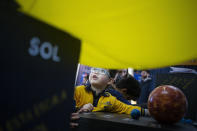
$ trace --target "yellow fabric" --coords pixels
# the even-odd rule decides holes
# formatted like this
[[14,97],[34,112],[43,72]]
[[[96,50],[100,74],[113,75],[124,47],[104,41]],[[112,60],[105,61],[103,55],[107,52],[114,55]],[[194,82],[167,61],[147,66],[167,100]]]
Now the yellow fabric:
[[86,87],[84,86],[79,86],[75,88],[74,97],[75,102],[76,100],[76,107],[79,108],[80,108],[84,105],[89,103],[93,103],[93,94],[91,92],[87,92],[84,88]]
[[[36,0],[32,3],[33,0],[16,0],[21,6],[21,11],[60,29],[65,31],[82,40],[82,47],[80,57],[80,63],[83,64],[97,67],[110,68],[123,68],[132,67],[137,69],[148,68],[154,68],[177,64],[197,57],[197,36],[197,1],[195,0],[101,0],[97,1],[87,0]],[[64,43],[68,45],[73,43]],[[32,5],[30,8],[30,2]]]
[[24,12],[28,12],[33,8],[36,3],[36,0],[20,0],[17,2],[19,2],[21,7],[20,10]]
[[[93,112],[104,111],[117,113],[126,114],[130,114],[133,109],[139,109],[137,110],[141,111],[141,107],[137,106],[128,105],[123,103],[118,100],[113,96],[110,93],[108,97],[102,96],[100,98],[98,102],[97,107],[94,107]],[[90,103],[93,104],[93,96],[92,92],[88,92],[85,90],[85,86],[79,86],[75,88],[74,98],[76,102],[76,107],[79,108],[86,104]]]

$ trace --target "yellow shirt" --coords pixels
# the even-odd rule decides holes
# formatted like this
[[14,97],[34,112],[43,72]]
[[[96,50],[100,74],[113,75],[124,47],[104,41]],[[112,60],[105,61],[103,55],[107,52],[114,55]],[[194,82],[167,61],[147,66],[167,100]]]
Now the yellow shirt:
[[[141,112],[145,112],[144,111],[141,107],[137,106],[128,105],[123,103],[120,101],[115,98],[117,97],[112,96],[110,93],[106,92],[107,96],[100,96],[98,103],[96,107],[94,107],[93,112],[102,111],[118,113],[125,114],[130,114],[133,109],[137,109]],[[76,106],[77,108],[81,108],[84,105],[89,103],[93,104],[93,93],[91,91],[87,91],[85,86],[83,85],[75,88],[74,98],[76,102]]]

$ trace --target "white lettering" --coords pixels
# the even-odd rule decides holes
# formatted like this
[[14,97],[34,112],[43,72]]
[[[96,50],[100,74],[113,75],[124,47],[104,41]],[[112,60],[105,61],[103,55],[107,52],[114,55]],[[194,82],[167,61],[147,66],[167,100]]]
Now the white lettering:
[[58,46],[55,46],[53,49],[53,58],[52,56],[53,61],[60,62],[60,58],[61,57],[57,56],[58,52]]
[[[42,58],[47,60],[51,58],[53,51],[53,49],[51,48],[53,48],[51,44],[52,43],[46,42],[45,42],[41,45],[40,50],[40,54]],[[47,50],[48,50],[48,51],[47,52]]]
[[[29,47],[28,51],[31,56],[36,56],[40,54],[40,55],[43,59],[48,60],[49,60],[51,57],[53,61],[56,62],[60,62],[61,59],[60,58],[58,55],[58,46],[56,45],[55,44],[54,48],[50,42],[47,42],[41,43],[39,38],[37,37],[33,37],[30,41],[30,49]],[[39,46],[40,44],[40,48]]]
[[30,46],[31,46],[28,51],[30,52],[28,53],[32,56],[35,56],[39,54],[39,46],[38,46],[40,43],[40,39],[37,37],[33,37],[30,41]]

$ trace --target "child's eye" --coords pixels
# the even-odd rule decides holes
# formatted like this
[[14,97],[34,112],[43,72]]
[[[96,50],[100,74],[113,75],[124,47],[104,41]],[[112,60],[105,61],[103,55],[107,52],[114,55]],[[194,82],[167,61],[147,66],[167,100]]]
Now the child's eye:
[[100,72],[104,74],[106,72],[104,70],[100,70],[102,71]]
[[96,68],[92,68],[93,73],[94,72],[97,72],[97,69]]
[[95,72],[99,72],[99,69],[95,69]]

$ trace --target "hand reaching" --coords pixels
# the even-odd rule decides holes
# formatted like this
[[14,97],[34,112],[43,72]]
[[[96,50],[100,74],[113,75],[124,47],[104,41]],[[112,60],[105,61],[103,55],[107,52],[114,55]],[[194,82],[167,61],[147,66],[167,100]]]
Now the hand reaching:
[[91,112],[93,109],[94,108],[92,104],[90,103],[86,104],[78,111],[78,113],[85,112]]
[[70,127],[73,128],[78,127],[79,124],[74,121],[78,120],[80,118],[79,115],[79,113],[73,113],[71,114],[71,118]]

